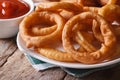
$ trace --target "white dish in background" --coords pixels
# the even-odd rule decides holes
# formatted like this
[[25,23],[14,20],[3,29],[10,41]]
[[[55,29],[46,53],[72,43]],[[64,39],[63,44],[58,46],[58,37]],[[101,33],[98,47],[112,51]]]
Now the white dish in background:
[[0,19],[0,38],[9,38],[14,36],[17,35],[19,28],[19,24],[24,17],[31,13],[34,9],[34,5],[32,0],[22,0],[25,2],[30,6],[30,10],[25,14],[18,17],[6,19]]
[[80,69],[87,69],[98,68],[108,66],[113,65],[119,62],[120,62],[120,58],[110,61],[96,64],[89,64],[75,63],[62,62],[50,59],[41,55],[26,47],[24,42],[18,33],[17,38],[17,43],[18,47],[20,50],[21,51],[26,54],[28,54],[36,58],[45,62],[57,65],[63,67],[71,68]]

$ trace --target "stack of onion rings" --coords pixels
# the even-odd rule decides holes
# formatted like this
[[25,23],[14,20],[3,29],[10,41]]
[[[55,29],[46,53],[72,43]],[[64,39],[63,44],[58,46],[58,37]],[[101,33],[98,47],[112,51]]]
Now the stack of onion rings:
[[[21,23],[20,26],[19,31],[20,29],[20,35],[25,42],[28,48],[33,47],[32,49],[33,49],[42,55],[48,58],[60,61],[67,62],[78,62],[86,64],[90,64],[103,62],[105,60],[111,60],[119,57],[116,56],[120,56],[119,45],[120,41],[119,43],[120,37],[119,39],[120,33],[120,25],[113,25],[113,22],[116,21],[119,23],[120,19],[118,18],[120,11],[119,5],[115,5],[117,0],[109,0],[105,6],[101,6],[97,4],[102,4],[96,1],[95,3],[94,0],[71,0],[73,1],[67,0],[61,0],[61,2],[51,2],[41,3],[37,5],[34,12],[24,18]],[[61,47],[59,48],[63,47],[63,50],[58,50],[59,46]],[[58,44],[59,42],[60,40],[60,44]]]

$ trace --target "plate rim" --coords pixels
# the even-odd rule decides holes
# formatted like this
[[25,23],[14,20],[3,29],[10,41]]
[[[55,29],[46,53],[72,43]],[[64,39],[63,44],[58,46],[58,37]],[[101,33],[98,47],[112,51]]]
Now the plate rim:
[[36,58],[39,60],[52,64],[59,66],[68,68],[81,69],[90,69],[103,67],[112,65],[113,64],[119,63],[120,62],[120,58],[106,62],[102,63],[93,64],[89,64],[75,63],[62,62],[50,59],[44,56],[39,54],[39,53],[33,51],[23,46],[25,44],[21,43],[20,39],[21,41],[22,39],[19,34],[18,32],[17,36],[17,40],[16,40],[18,48],[19,48],[19,50],[25,54],[27,54]]

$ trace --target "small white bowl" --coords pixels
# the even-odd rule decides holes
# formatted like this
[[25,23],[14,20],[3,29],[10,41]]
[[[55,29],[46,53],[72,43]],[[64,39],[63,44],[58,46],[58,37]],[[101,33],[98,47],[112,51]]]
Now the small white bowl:
[[23,18],[34,10],[34,5],[32,0],[22,0],[25,1],[30,7],[29,13],[28,11],[26,14],[25,14],[21,16],[15,18],[5,19],[0,19],[0,38],[9,38],[14,36],[18,33],[19,25],[19,24]]

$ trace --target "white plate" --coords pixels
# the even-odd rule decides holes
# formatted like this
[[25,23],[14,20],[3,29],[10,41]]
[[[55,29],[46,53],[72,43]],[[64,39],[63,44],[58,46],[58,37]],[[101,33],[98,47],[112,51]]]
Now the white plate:
[[102,67],[112,65],[117,63],[120,62],[120,58],[110,61],[102,63],[94,64],[89,64],[75,63],[62,62],[50,59],[48,59],[48,58],[41,55],[37,53],[30,49],[26,48],[24,41],[22,39],[18,33],[17,39],[17,43],[18,47],[20,50],[21,51],[24,53],[28,54],[36,58],[45,62],[53,64],[64,67],[70,68],[83,69],[99,68]]

